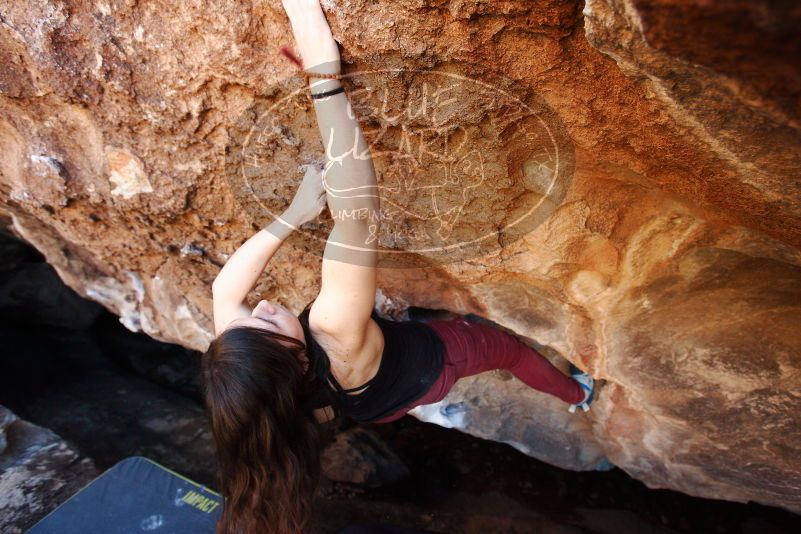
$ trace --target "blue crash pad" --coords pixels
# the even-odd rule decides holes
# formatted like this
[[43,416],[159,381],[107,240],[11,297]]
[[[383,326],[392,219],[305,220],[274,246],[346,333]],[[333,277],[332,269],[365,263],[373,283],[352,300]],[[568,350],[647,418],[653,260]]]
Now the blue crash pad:
[[[155,532],[153,534],[213,534],[221,512],[222,497],[217,493],[145,457],[135,456],[120,461],[74,495],[32,527],[26,534],[122,534]],[[339,530],[335,534],[438,534],[431,531],[411,529],[379,524],[350,524]]]
[[219,494],[176,473],[153,461],[141,456],[133,456],[120,461],[74,495],[28,530],[28,534],[110,534],[154,531],[159,534],[213,534],[221,511],[222,498]]

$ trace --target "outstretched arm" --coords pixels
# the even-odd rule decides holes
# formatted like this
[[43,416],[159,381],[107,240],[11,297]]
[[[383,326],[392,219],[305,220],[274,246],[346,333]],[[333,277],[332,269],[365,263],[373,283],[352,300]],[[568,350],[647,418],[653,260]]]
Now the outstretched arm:
[[325,194],[322,182],[322,174],[320,170],[309,167],[290,206],[282,215],[244,242],[231,256],[216,277],[212,285],[215,336],[221,332],[231,320],[237,317],[250,314],[250,310],[244,303],[246,297],[253,287],[274,254],[293,230],[306,222],[314,220],[325,206]]
[[[346,94],[343,92],[313,101],[327,162],[323,176],[328,205],[334,220],[334,227],[329,236],[323,255],[321,290],[310,311],[310,321],[349,347],[357,349],[361,346],[375,302],[377,250],[377,239],[379,227],[379,198],[374,168],[368,147]],[[340,73],[339,52],[318,0],[283,0],[306,71],[318,73]],[[326,92],[341,86],[341,81],[310,77],[311,94]]]

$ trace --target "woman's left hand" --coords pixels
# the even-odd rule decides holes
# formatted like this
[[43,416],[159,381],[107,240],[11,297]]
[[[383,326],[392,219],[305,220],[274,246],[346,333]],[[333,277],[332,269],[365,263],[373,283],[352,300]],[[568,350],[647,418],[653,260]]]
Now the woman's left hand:
[[326,206],[326,193],[322,178],[323,171],[310,165],[287,211],[292,213],[298,225],[315,220]]

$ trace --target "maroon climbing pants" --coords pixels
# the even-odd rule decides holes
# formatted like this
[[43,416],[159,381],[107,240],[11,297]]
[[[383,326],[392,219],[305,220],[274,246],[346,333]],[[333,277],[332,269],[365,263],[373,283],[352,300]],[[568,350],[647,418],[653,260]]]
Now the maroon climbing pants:
[[425,322],[438,333],[444,344],[444,362],[443,371],[427,392],[421,398],[391,414],[374,422],[387,423],[398,419],[411,409],[419,405],[435,403],[445,397],[458,379],[494,369],[505,369],[532,388],[555,396],[568,403],[577,403],[584,398],[584,391],[579,383],[564,374],[533,348],[525,344],[512,335],[482,323],[474,323],[460,318],[447,320],[432,320]]

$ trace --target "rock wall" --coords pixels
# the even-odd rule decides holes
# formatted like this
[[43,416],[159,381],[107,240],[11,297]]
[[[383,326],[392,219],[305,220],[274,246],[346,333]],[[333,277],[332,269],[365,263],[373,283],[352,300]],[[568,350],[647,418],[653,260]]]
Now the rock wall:
[[[801,417],[796,409],[801,382],[801,205],[799,107],[801,92],[799,9],[793,2],[596,0],[418,2],[326,0],[323,5],[347,66],[353,96],[380,88],[387,107],[408,112],[401,119],[362,113],[393,219],[383,222],[380,307],[392,315],[414,305],[480,315],[589,370],[605,383],[590,413],[572,416],[500,371],[466,379],[438,406],[415,410],[415,415],[505,442],[558,465],[589,470],[613,463],[649,484],[709,497],[766,503],[801,512]],[[293,42],[279,1],[247,3],[222,0],[212,9],[203,2],[17,2],[0,7],[0,201],[16,232],[38,248],[72,288],[117,313],[128,328],[203,351],[212,337],[210,284],[230,254],[289,200],[305,166],[323,155],[311,108],[277,46]],[[251,297],[273,299],[299,311],[319,290],[319,260],[330,217],[299,232],[279,251]],[[410,115],[430,87],[447,87],[457,96],[438,100],[433,113]],[[443,245],[482,235],[487,227],[500,230],[463,255]],[[438,244],[435,252],[425,251],[426,237]],[[437,198],[422,193],[436,184]]]
[[0,526],[4,532],[11,534],[21,534],[89,483],[99,474],[92,460],[84,456],[61,437],[49,430],[20,419],[4,406],[0,406],[0,491]]

